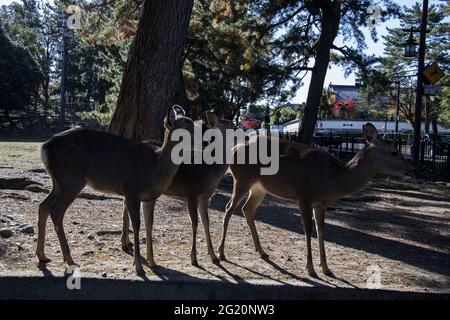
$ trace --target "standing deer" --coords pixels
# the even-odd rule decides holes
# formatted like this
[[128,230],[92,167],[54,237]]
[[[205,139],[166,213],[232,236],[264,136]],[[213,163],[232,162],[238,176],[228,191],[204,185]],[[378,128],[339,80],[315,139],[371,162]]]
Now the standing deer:
[[139,244],[140,214],[140,206],[142,201],[146,228],[151,223],[145,214],[153,205],[155,200],[167,189],[178,169],[179,165],[175,165],[171,159],[171,150],[178,142],[172,141],[171,136],[175,129],[184,129],[190,131],[193,138],[194,125],[193,121],[185,116],[184,110],[178,106],[173,106],[164,122],[165,129],[164,142],[161,147],[148,143],[140,142],[111,134],[87,129],[77,128],[66,131],[56,135],[43,144],[41,151],[41,158],[52,180],[53,186],[49,196],[39,205],[38,237],[36,254],[40,262],[45,264],[51,261],[44,254],[45,231],[47,218],[50,214],[60,243],[64,260],[69,265],[76,265],[71,255],[63,227],[63,218],[67,209],[84,187],[88,185],[97,190],[124,196],[124,202],[129,211],[133,228],[135,244],[134,253],[134,262],[137,274],[142,276],[145,272],[142,266]]
[[[360,189],[367,184],[369,180],[379,173],[397,176],[413,175],[414,167],[404,159],[391,141],[383,140],[379,138],[375,127],[368,122],[363,128],[363,133],[367,143],[365,147],[349,161],[345,163],[338,160],[324,150],[280,140],[280,159],[280,164],[278,173],[274,175],[260,175],[260,165],[238,164],[231,165],[231,169],[234,179],[234,185],[231,199],[226,206],[226,213],[223,223],[223,230],[221,242],[218,250],[220,259],[225,259],[224,248],[227,229],[231,216],[246,193],[250,193],[242,209],[251,233],[256,250],[263,258],[268,256],[261,247],[254,220],[256,210],[267,193],[282,198],[296,200],[299,206],[306,239],[307,255],[307,271],[310,276],[317,277],[313,266],[311,248],[312,217],[314,212],[319,243],[320,255],[320,264],[325,275],[334,276],[327,265],[324,242],[324,230],[325,214],[327,207],[338,199]],[[240,144],[235,148],[249,148],[249,144],[257,141],[252,141],[247,144]],[[265,136],[260,139],[270,139]]]
[[[173,179],[171,184],[164,193],[167,196],[186,200],[192,224],[192,245],[190,257],[192,265],[198,265],[196,249],[196,238],[198,223],[198,212],[200,215],[203,226],[209,255],[213,263],[218,263],[219,260],[215,254],[210,237],[208,208],[209,200],[213,194],[228,168],[229,164],[219,164],[215,163],[210,165],[204,163],[200,164],[182,164]],[[220,130],[220,132],[224,137],[226,129],[237,129],[231,121],[219,119],[213,112],[208,111],[204,113],[204,121],[207,127]],[[129,223],[128,213],[125,205],[123,215],[123,227],[121,241],[123,251],[130,251],[132,246],[128,235]],[[147,260],[154,264],[152,244],[152,239],[149,235],[147,238]],[[150,212],[151,216],[150,221],[153,221],[153,211]],[[224,156],[228,150],[223,150]],[[224,142],[224,149],[226,145]]]

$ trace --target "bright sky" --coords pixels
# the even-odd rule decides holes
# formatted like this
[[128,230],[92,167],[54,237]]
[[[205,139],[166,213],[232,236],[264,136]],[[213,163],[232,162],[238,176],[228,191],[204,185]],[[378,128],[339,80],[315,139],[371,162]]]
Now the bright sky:
[[[379,38],[378,42],[373,42],[370,36],[370,28],[364,28],[364,31],[368,47],[366,51],[368,54],[383,55],[384,45],[382,42],[381,36],[387,33],[386,27],[387,23],[391,28],[400,26],[398,20],[390,20],[386,23],[381,23],[376,26]],[[334,84],[348,84],[353,85],[356,77],[352,74],[347,78],[344,77],[344,72],[340,67],[332,66],[328,71],[324,85],[327,86],[331,82]],[[304,78],[304,84],[298,91],[293,101],[295,103],[300,103],[306,101],[307,93],[310,80],[310,73]],[[398,0],[395,2],[401,5],[411,6],[417,1],[411,0]],[[0,0],[0,5],[7,5],[17,0]],[[429,0],[430,4],[436,4],[441,3],[446,0]],[[340,46],[343,42],[338,38],[335,43]]]
[[[0,0],[0,5],[8,5],[13,2],[15,2],[15,0]],[[16,2],[18,2],[17,0]]]

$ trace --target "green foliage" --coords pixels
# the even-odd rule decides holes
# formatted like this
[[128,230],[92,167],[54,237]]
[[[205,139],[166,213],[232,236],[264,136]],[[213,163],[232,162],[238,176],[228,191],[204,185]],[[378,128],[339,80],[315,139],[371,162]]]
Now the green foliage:
[[445,87],[442,92],[442,93],[437,102],[437,108],[435,109],[439,110],[437,117],[437,120],[444,126],[448,128],[450,128],[450,87]]
[[288,122],[297,118],[298,112],[290,108],[281,108],[280,111],[279,123],[282,124],[286,122]]
[[325,119],[329,118],[333,116],[332,111],[333,111],[333,107],[336,102],[336,97],[334,93],[328,88],[324,88],[323,92],[322,90],[322,95],[320,104],[319,109],[319,118],[324,119]]
[[[9,119],[9,113],[13,110],[21,110],[25,109],[30,105],[32,97],[36,91],[39,82],[42,75],[38,65],[28,50],[19,44],[12,42],[0,25],[0,51],[1,55],[0,62],[0,107],[3,111],[8,121]],[[9,125],[12,126],[12,121]]]
[[[410,58],[404,57],[404,44],[410,35],[401,30],[404,28],[417,27],[421,24],[422,9],[420,3],[416,2],[410,7],[402,6],[400,17],[400,28],[388,28],[388,34],[382,38],[385,40],[385,52],[379,63],[372,72],[363,76],[366,85],[363,89],[366,98],[365,105],[368,109],[373,108],[377,110],[387,105],[390,109],[386,111],[390,116],[395,113],[397,96],[396,81],[400,82],[401,89],[400,100],[400,110],[402,117],[411,123],[414,123],[415,87],[416,83],[417,57]],[[429,6],[428,28],[430,31],[427,35],[426,59],[425,64],[435,61],[445,70],[450,66],[450,43],[447,38],[450,31],[450,23],[445,20],[447,15],[444,11],[449,10],[450,3]],[[435,118],[441,113],[438,108],[439,104],[431,102],[427,97],[429,107],[431,107],[430,116]],[[448,78],[441,80],[438,84],[448,84]],[[383,99],[387,99],[390,103],[383,103]],[[418,35],[414,34],[418,43]]]
[[[243,118],[253,106],[263,106],[256,114],[261,118],[266,109],[266,105],[270,105],[272,124],[277,113],[280,122],[302,117],[302,111],[282,107],[296,92],[318,50],[318,40],[323,31],[322,19],[328,9],[339,4],[340,17],[338,31],[345,41],[345,47],[332,46],[331,61],[344,66],[349,73],[357,67],[367,85],[357,110],[364,117],[382,117],[386,112],[386,103],[379,103],[387,95],[392,103],[395,90],[391,80],[414,67],[415,60],[402,58],[402,44],[407,35],[396,29],[390,30],[386,39],[388,47],[384,59],[365,55],[366,46],[361,26],[365,26],[369,14],[366,9],[377,1],[286,0],[280,1],[261,0],[249,1],[217,0],[196,0],[194,7],[182,67],[187,95],[192,105],[205,109],[213,109],[231,118],[243,109]],[[108,123],[115,107],[127,53],[136,30],[138,18],[144,1],[126,0],[109,1],[97,0],[76,2],[84,8],[83,29],[75,32],[69,31],[66,41],[68,51],[66,57],[62,55],[62,26],[60,22],[63,6],[70,3],[66,0],[58,0],[53,3],[35,0],[24,0],[0,8],[0,19],[7,35],[16,43],[26,48],[42,73],[37,90],[38,96],[33,106],[37,113],[55,117],[58,111],[62,66],[66,67],[66,97],[69,117],[74,120],[95,120],[104,125]],[[448,3],[430,9],[429,60],[436,60],[444,67],[448,67],[448,25],[441,20],[445,10],[449,10]],[[402,27],[418,26],[420,6],[402,9]],[[319,117],[324,118],[332,116],[333,95],[324,90],[319,108]],[[394,1],[384,0],[379,2],[382,6],[382,21],[400,12]],[[408,102],[415,98],[405,89],[401,97],[404,117],[408,114]],[[440,100],[433,104],[435,110],[444,103]],[[402,89],[410,84],[402,80]],[[375,28],[371,36],[376,38]]]
[[109,47],[100,53],[102,63],[95,66],[98,68],[97,73],[99,81],[106,83],[111,84],[108,88],[103,97],[103,101],[95,104],[93,109],[82,113],[80,117],[84,120],[97,120],[101,126],[107,126],[111,120],[116,104],[117,98],[119,94],[121,77],[122,77],[127,51],[125,46]]
[[[122,39],[122,42],[107,41],[100,37],[97,42],[92,35],[96,30],[84,20],[86,28],[79,31],[68,30],[65,26],[66,15],[63,10],[70,2],[59,0],[53,3],[33,0],[23,0],[22,2],[0,7],[0,19],[7,35],[17,44],[26,48],[42,74],[34,88],[33,110],[28,110],[28,115],[45,115],[44,119],[52,123],[57,118],[60,99],[60,86],[63,74],[62,70],[65,65],[64,77],[67,112],[70,121],[76,122],[80,119],[85,120],[96,120],[102,124],[106,124],[111,116],[116,100],[128,48],[130,41]],[[10,81],[22,82],[20,73],[16,72],[11,75]],[[113,11],[109,6],[104,6],[103,14]],[[63,36],[65,32],[64,41],[67,48],[66,52],[63,56]],[[15,95],[22,96],[17,85]],[[87,4],[78,2],[82,6]],[[27,76],[26,80],[33,79]],[[39,125],[45,125],[44,121]]]
[[200,105],[202,109],[213,109],[224,112],[231,109],[233,114],[249,105],[260,101],[269,100],[272,106],[276,106],[285,101],[295,93],[296,84],[288,82],[293,79],[291,70],[284,68],[285,64],[273,52],[276,48],[271,43],[272,32],[261,33],[257,30],[261,25],[261,13],[258,7],[249,2],[241,2],[217,0],[202,0],[195,3],[189,31],[185,63],[183,68],[188,96],[193,103]]

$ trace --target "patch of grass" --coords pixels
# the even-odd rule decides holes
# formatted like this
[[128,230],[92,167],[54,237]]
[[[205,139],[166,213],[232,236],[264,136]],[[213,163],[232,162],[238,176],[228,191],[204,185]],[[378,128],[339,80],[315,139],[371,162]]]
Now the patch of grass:
[[41,142],[0,142],[0,167],[8,167],[24,169],[35,168],[41,166],[40,159],[40,150]]

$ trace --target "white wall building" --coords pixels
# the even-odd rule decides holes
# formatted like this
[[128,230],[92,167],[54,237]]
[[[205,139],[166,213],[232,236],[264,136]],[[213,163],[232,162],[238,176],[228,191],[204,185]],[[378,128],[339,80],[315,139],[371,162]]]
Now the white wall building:
[[[316,132],[337,131],[343,132],[348,131],[348,132],[357,131],[361,132],[363,125],[370,121],[377,129],[379,133],[391,133],[395,132],[395,121],[372,120],[374,121],[362,120],[330,119],[328,120],[317,120]],[[274,126],[273,130],[278,130],[286,133],[291,132],[298,132],[301,119],[296,119],[278,126]],[[401,121],[399,124],[399,132],[413,132],[412,126],[407,122]],[[450,130],[438,124],[438,133],[450,133]],[[422,131],[424,131],[425,124],[422,121]],[[430,123],[430,133],[432,131]]]

